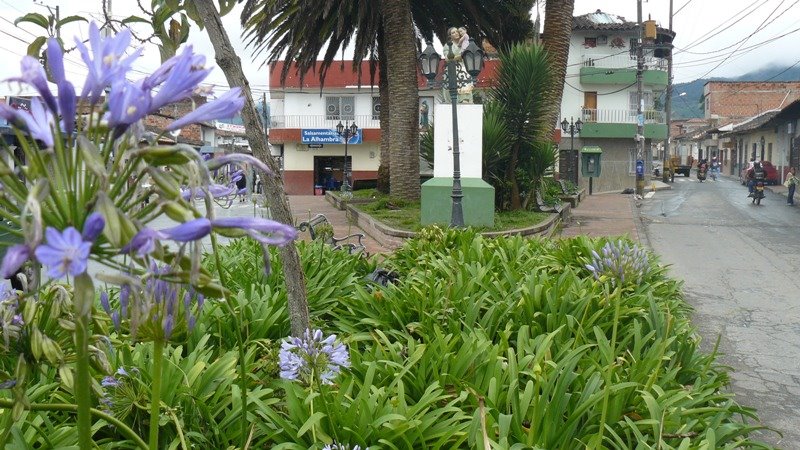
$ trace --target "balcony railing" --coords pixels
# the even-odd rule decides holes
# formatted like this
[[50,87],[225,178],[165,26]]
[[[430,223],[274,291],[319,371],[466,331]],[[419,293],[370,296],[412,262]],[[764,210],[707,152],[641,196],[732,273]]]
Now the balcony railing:
[[[583,122],[592,123],[637,123],[637,111],[626,109],[594,109],[582,108],[582,118]],[[665,111],[647,110],[643,111],[644,117],[645,124],[663,124],[666,122]]]
[[[609,55],[587,53],[582,55],[582,63],[584,67],[596,67],[614,69],[621,69],[623,68],[636,69],[637,65],[637,60],[636,55],[632,55],[628,52]],[[644,55],[645,70],[667,70],[667,60],[664,58],[655,58],[651,52]]]
[[366,129],[380,129],[380,121],[377,116],[367,115],[340,115],[336,116],[322,115],[272,115],[270,118],[270,128],[284,129],[289,128],[317,128],[334,129],[340,121],[344,124],[347,122],[356,124],[359,128]]

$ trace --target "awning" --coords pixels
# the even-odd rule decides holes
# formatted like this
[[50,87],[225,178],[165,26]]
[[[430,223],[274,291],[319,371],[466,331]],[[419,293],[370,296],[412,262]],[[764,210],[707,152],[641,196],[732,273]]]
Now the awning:
[[600,154],[602,153],[602,149],[598,146],[583,146],[581,149],[581,153],[596,154]]

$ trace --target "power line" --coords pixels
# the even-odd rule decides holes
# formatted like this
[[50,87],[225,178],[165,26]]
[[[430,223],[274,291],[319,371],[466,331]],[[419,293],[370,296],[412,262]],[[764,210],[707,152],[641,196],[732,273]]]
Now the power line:
[[692,2],[692,0],[688,0],[687,2],[676,11],[673,13],[673,17],[676,15],[688,5]]
[[[767,21],[783,3],[783,0],[779,4],[770,14],[759,26],[756,30],[751,33],[748,37],[743,40],[739,47],[729,54],[724,60],[720,62],[715,66],[699,78],[703,78],[715,70],[723,64],[732,56],[736,53],[747,40],[762,29]],[[784,11],[781,15],[786,12]]]

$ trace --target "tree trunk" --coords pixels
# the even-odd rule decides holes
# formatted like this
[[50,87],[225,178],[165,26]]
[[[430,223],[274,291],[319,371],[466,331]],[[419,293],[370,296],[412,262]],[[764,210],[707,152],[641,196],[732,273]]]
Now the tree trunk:
[[385,45],[384,33],[382,27],[377,31],[378,41],[379,85],[379,92],[381,107],[379,117],[381,125],[380,154],[380,162],[377,179],[377,190],[382,193],[386,194],[390,194],[390,155],[389,142],[390,144],[389,109],[390,105],[389,100]]
[[557,123],[559,118],[568,58],[574,7],[574,0],[546,0],[545,7],[545,18],[542,42],[549,55],[552,77],[554,81],[548,90],[547,101],[549,105],[546,109],[545,123],[553,129],[558,127]]
[[390,111],[388,127],[391,131],[391,138],[389,143],[390,159],[390,195],[413,201],[420,199],[419,144],[418,111],[419,95],[417,80],[416,39],[409,0],[383,0],[383,23],[386,58],[388,89]]
[[[287,198],[284,193],[282,177],[278,166],[269,153],[267,140],[254,104],[248,82],[241,68],[241,59],[237,56],[223,27],[220,16],[213,3],[208,0],[202,0],[194,3],[215,49],[216,61],[224,73],[231,87],[241,86],[246,99],[242,114],[248,140],[255,157],[265,162],[274,174],[272,176],[264,174],[262,178],[266,199],[273,212],[275,219],[281,223],[293,224],[293,219]],[[301,336],[309,326],[309,317],[306,288],[299,256],[293,242],[279,248],[280,256],[283,264],[292,336]]]

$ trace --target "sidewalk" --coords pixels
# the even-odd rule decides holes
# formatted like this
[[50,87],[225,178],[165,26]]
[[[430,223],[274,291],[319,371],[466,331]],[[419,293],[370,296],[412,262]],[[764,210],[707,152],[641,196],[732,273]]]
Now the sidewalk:
[[572,219],[569,223],[565,224],[560,234],[561,237],[572,237],[582,235],[593,237],[626,235],[636,242],[640,240],[634,217],[639,215],[634,213],[635,206],[633,196],[629,194],[622,194],[617,192],[586,195],[579,205],[571,211]]

